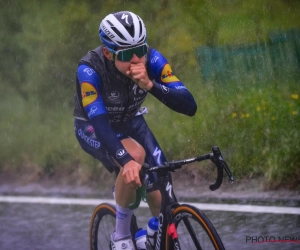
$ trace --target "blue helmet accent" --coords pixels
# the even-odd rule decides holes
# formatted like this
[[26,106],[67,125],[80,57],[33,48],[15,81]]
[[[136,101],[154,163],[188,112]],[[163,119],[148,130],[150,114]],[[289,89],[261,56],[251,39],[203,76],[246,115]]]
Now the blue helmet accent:
[[114,49],[118,48],[118,46],[110,40],[102,29],[100,27],[99,31],[99,35],[100,39],[105,46],[109,48]]

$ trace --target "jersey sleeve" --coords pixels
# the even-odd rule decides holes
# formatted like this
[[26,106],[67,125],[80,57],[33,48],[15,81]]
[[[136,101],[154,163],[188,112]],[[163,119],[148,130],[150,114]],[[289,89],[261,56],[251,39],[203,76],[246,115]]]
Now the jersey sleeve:
[[170,65],[166,59],[161,53],[154,49],[152,49],[149,60],[150,76],[151,78],[155,80],[155,82],[168,86],[168,88],[179,89],[187,89],[184,85],[177,77],[174,73]]
[[123,166],[130,161],[133,160],[132,156],[128,153],[114,132],[111,128],[109,124],[109,120],[107,111],[103,101],[100,94],[101,87],[101,80],[98,74],[90,67],[86,65],[79,65],[77,72],[77,77],[81,88],[82,98],[82,103],[85,110],[91,122],[95,132],[97,139],[103,144],[107,150],[116,160],[121,166]]
[[154,96],[160,101],[170,108],[175,111],[189,116],[193,116],[196,112],[197,108],[197,105],[192,95],[181,81],[177,77],[174,73],[170,65],[166,59],[161,53],[154,49],[152,49],[150,53],[149,59],[149,70],[148,74],[153,83],[153,87],[149,92]]
[[90,119],[98,115],[102,114],[106,114],[107,112],[106,108],[100,94],[101,86],[101,80],[99,76],[92,68],[88,66],[83,64],[78,67],[77,72],[77,77],[80,85],[82,96],[82,103],[86,113]]

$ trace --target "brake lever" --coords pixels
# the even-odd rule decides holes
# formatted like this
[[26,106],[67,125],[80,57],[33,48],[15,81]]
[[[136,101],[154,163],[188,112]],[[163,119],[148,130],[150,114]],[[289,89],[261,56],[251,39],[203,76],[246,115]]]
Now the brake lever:
[[234,178],[227,164],[223,158],[222,158],[221,162],[223,166],[223,168],[228,176],[232,184],[234,182]]
[[219,162],[220,163],[222,167],[225,171],[229,178],[232,183],[234,182],[234,178],[225,160],[224,160],[220,150],[217,146],[215,146],[212,148],[213,152],[211,158],[212,162],[216,164]]

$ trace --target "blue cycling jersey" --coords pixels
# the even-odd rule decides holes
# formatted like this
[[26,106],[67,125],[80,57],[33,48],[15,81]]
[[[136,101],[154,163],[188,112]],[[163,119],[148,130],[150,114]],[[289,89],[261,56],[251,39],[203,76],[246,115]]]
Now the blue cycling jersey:
[[[85,98],[82,99],[87,101],[84,107],[86,113],[90,119],[97,115],[102,114],[108,113],[107,108],[114,110],[110,107],[106,107],[102,97],[104,93],[101,95],[102,84],[100,76],[89,66],[85,64],[83,64],[78,67],[77,73],[77,77],[82,89],[84,89]],[[162,54],[156,50],[152,50],[148,59],[149,61],[149,78],[154,80],[157,83],[161,84],[162,88],[165,88],[166,93],[170,89],[182,90],[186,90],[186,96],[178,96],[174,98],[174,101],[179,104],[181,99],[186,98],[194,105],[194,101],[191,97],[189,93],[184,85],[174,74],[168,62]],[[109,95],[113,98],[117,98],[119,94],[117,91],[110,93],[105,93],[105,95]]]
[[75,96],[75,116],[90,122],[100,143],[106,148],[107,152],[115,158],[122,167],[129,161],[133,159],[124,148],[116,134],[119,128],[124,128],[137,114],[148,93],[150,93],[167,106],[177,112],[191,116],[195,114],[197,107],[193,97],[180,80],[174,74],[168,62],[162,54],[155,49],[151,49],[147,56],[147,61],[146,65],[149,78],[153,83],[153,87],[150,91],[146,91],[133,82],[130,78],[123,75],[114,67],[113,63],[103,56],[102,45],[94,50],[89,52],[80,62],[77,71],[77,93]]

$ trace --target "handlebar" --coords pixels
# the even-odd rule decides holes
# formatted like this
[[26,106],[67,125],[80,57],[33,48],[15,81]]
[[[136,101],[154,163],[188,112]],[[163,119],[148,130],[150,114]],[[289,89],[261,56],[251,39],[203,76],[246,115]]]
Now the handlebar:
[[211,191],[215,191],[216,190],[221,186],[223,179],[223,169],[224,169],[229,178],[229,179],[232,183],[234,181],[234,177],[233,177],[229,168],[226,162],[223,158],[220,150],[217,146],[213,146],[215,147],[212,147],[212,153],[210,153],[202,155],[192,158],[176,161],[172,161],[166,162],[162,165],[159,166],[151,167],[147,164],[143,164],[142,172],[147,173],[151,172],[155,172],[163,174],[170,172],[174,172],[178,169],[179,169],[184,165],[194,162],[199,162],[210,159],[216,166],[217,168],[217,177],[215,183],[211,184],[209,187]]

